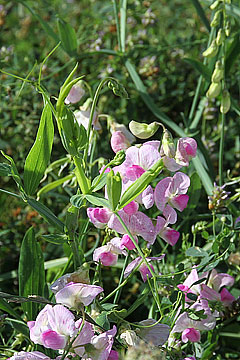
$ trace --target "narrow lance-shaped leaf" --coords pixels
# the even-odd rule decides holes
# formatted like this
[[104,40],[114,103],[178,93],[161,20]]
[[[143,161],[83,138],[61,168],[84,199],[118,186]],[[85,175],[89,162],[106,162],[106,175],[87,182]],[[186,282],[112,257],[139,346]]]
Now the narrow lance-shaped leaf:
[[[43,296],[44,294],[45,276],[43,255],[39,243],[36,242],[34,230],[32,226],[26,233],[23,240],[20,252],[19,265],[19,292],[20,296],[37,295]],[[21,305],[23,309],[27,315],[28,320],[33,320],[37,315],[38,309],[38,305],[34,303],[30,302],[26,302]]]
[[54,128],[52,120],[52,113],[49,105],[47,103],[43,110],[38,131],[37,134],[36,139],[29,153],[25,162],[24,171],[24,183],[25,189],[28,195],[32,195],[36,190],[45,171],[49,162],[51,153],[54,134]]
[[61,42],[64,49],[70,56],[74,55],[77,49],[77,39],[75,31],[70,24],[66,23],[64,20],[60,19],[58,19],[58,29]]
[[22,181],[19,174],[16,166],[14,161],[11,157],[7,155],[2,151],[1,150],[1,154],[10,162],[10,166],[9,170],[10,170],[9,176],[12,176],[17,185],[19,190],[22,194],[24,197],[25,195],[23,187]]

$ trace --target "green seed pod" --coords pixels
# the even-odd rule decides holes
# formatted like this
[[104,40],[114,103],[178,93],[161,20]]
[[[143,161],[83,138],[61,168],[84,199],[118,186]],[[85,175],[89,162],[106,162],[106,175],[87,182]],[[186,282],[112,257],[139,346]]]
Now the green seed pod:
[[114,211],[116,208],[118,204],[119,200],[121,196],[122,187],[122,183],[121,176],[119,172],[115,175],[114,174],[113,170],[112,170],[108,173],[106,182],[107,188],[108,199],[112,210]]
[[231,22],[227,21],[225,29],[225,33],[227,37],[230,35],[230,23]]
[[215,98],[220,94],[221,90],[221,84],[220,82],[218,83],[211,83],[208,90],[206,95],[207,97],[207,98],[211,99]]
[[169,131],[165,129],[163,133],[162,141],[162,145],[163,149],[165,155],[171,158],[175,157],[175,147],[172,135],[171,134]]
[[218,5],[219,7],[220,1],[218,0],[216,0],[210,7],[211,10],[213,10],[217,9]]
[[206,57],[211,58],[215,56],[216,54],[217,56],[218,48],[218,47],[216,43],[216,40],[213,40],[210,46],[203,52],[203,56]]
[[139,123],[135,121],[131,121],[129,124],[129,128],[133,135],[141,139],[147,139],[154,135],[155,133],[158,129],[160,125],[156,122],[154,122],[150,124],[143,123]]
[[217,34],[216,40],[216,44],[219,46],[224,42],[225,38],[225,34],[223,29],[222,28],[220,29],[219,30]]
[[221,61],[218,60],[216,63],[214,71],[212,75],[212,79],[211,77],[212,82],[217,83],[218,83],[223,79],[224,75],[224,69],[222,64]]
[[118,211],[127,205],[138,196],[141,192],[145,190],[148,185],[157,177],[162,170],[164,166],[163,161],[162,159],[159,159],[152,167],[141,175],[133,184],[129,186],[123,194],[120,201],[118,208]]
[[224,114],[226,114],[229,110],[231,106],[231,100],[230,95],[228,91],[228,90],[225,89],[223,92],[221,101],[220,112]]
[[222,10],[218,10],[214,15],[213,20],[211,22],[210,26],[212,27],[216,27],[218,26],[220,22],[220,18],[221,16]]

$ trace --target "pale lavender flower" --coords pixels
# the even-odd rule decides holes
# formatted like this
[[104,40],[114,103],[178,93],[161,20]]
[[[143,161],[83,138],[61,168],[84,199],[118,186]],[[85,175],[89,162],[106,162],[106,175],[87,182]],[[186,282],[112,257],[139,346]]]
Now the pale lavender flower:
[[[86,345],[85,349],[85,353],[82,358],[82,360],[108,360],[110,353],[112,357],[111,351],[114,340],[114,336],[115,336],[117,332],[117,328],[114,324],[113,328],[99,335],[97,335],[93,336],[89,345]],[[115,359],[117,359],[116,356]]]
[[99,286],[77,283],[68,283],[65,287],[56,293],[55,297],[57,302],[62,304],[70,308],[73,308],[78,309],[80,304],[82,304],[86,306],[90,305],[97,295],[103,291],[103,288]]
[[142,339],[148,343],[151,343],[156,346],[160,346],[164,344],[167,340],[169,336],[170,327],[168,325],[157,323],[157,321],[153,319],[145,319],[147,320],[140,321],[139,324],[145,326],[154,325],[154,326],[142,328],[137,329],[137,333]]
[[73,86],[70,91],[68,95],[65,100],[65,104],[75,103],[79,102],[84,95],[85,93],[84,89],[82,87],[82,82],[80,81],[74,85]]
[[[124,278],[128,277],[135,268],[142,262],[138,269],[144,282],[146,282],[148,278],[151,278],[152,276],[152,275],[147,265],[143,261],[142,257],[138,257],[130,263],[126,268],[124,272]],[[149,264],[151,261],[161,261],[165,255],[161,255],[160,257],[147,257],[146,260]],[[150,264],[149,265],[154,273],[154,269],[152,264]]]
[[49,357],[42,353],[38,351],[28,352],[23,351],[16,353],[11,357],[6,360],[52,360]]

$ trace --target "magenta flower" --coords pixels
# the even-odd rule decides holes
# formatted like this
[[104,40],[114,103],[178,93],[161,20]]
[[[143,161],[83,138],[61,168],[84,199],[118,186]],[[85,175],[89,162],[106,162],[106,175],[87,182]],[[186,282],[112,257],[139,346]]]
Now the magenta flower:
[[[129,235],[126,234],[122,237],[120,245],[124,248],[125,247],[129,250],[133,250],[135,247],[135,245],[129,236]],[[134,238],[136,242],[137,244],[138,242],[138,241],[137,237],[134,237]]]
[[35,321],[29,321],[28,326],[30,330],[30,339],[36,344],[42,345],[47,348],[50,348],[54,350],[63,349],[66,345],[70,337],[74,336],[77,332],[75,326],[74,315],[67,309],[61,305],[50,306],[52,305],[46,305],[40,312],[37,317]]
[[196,156],[197,147],[197,143],[196,142],[193,138],[186,137],[184,138],[180,138],[178,141],[176,154],[175,158],[177,163],[183,166],[187,166],[189,165],[189,161]]
[[70,308],[73,308],[78,309],[80,304],[87,306],[91,304],[97,295],[103,291],[103,288],[99,286],[79,283],[74,283],[72,282],[67,284],[64,288],[57,292],[55,296],[57,303],[60,303]]
[[137,202],[133,201],[132,201],[127,205],[123,208],[123,209],[126,214],[131,215],[135,214],[138,210],[139,206]]
[[110,219],[112,212],[106,208],[91,208],[91,207],[87,209],[87,214],[90,220],[94,225],[96,227],[102,229],[100,228],[104,228]]
[[119,359],[119,355],[117,351],[113,350],[111,350],[109,355],[107,359],[108,360],[118,360]]
[[[141,257],[138,257],[130,263],[126,268],[124,274],[124,278],[128,277],[133,270],[142,262],[143,263],[139,266],[138,270],[140,273],[143,281],[146,282],[148,278],[151,278],[152,276],[152,275],[148,267],[145,263]],[[163,255],[159,257],[150,257],[146,258],[146,260],[148,263],[152,261],[152,260],[156,260],[158,261],[162,260],[165,255]],[[154,273],[154,269],[152,264],[149,264],[149,265]]]
[[97,262],[101,260],[102,265],[107,266],[111,266],[116,264],[118,259],[118,255],[124,253],[123,248],[123,246],[121,246],[121,240],[119,237],[115,237],[109,242],[105,245],[96,249],[95,250],[93,254],[93,260]]
[[163,217],[159,216],[157,217],[156,232],[156,233],[165,241],[172,246],[174,246],[177,242],[180,236],[180,233],[177,231],[169,227],[168,228],[168,223]]
[[157,207],[162,212],[167,204],[167,203],[172,207],[178,209],[176,210],[182,211],[186,208],[188,201],[189,197],[186,193],[190,185],[190,181],[189,177],[185,174],[181,172],[177,172],[173,177],[167,177],[161,180],[157,185],[155,189],[154,194],[155,203]]
[[78,83],[76,83],[71,89],[68,95],[65,100],[66,105],[67,104],[71,103],[75,103],[79,102],[84,95],[85,93],[84,89],[80,86],[82,85]]
[[116,131],[112,133],[111,140],[111,144],[112,150],[116,153],[121,150],[126,150],[130,147],[130,143],[125,136],[121,131]]

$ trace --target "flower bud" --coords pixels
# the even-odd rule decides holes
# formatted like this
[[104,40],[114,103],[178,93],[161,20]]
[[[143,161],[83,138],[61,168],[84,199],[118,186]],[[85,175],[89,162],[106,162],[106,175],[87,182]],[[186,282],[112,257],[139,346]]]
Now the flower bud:
[[125,161],[126,155],[124,150],[121,150],[117,152],[114,158],[109,164],[110,167],[110,165],[113,166],[118,166],[120,165]]
[[221,101],[220,112],[224,114],[225,114],[229,111],[231,104],[231,100],[230,95],[228,91],[228,90],[225,89],[223,92]]
[[158,129],[160,125],[156,122],[154,122],[150,124],[143,123],[139,123],[135,121],[131,121],[129,124],[129,128],[133,135],[141,139],[147,139],[154,135]]
[[211,10],[213,10],[217,9],[218,5],[219,7],[220,1],[218,0],[216,0],[210,7]]
[[220,94],[221,90],[221,84],[220,82],[218,83],[211,83],[209,88],[206,94],[207,98],[211,99],[215,98]]
[[213,20],[211,22],[210,26],[212,27],[216,27],[218,26],[220,22],[220,18],[222,11],[223,10],[218,10],[214,15]]
[[210,46],[203,52],[203,56],[206,57],[210,58],[214,57],[217,53],[218,51],[218,47],[216,43],[216,40],[213,40]]
[[223,29],[221,27],[218,31],[216,39],[216,44],[219,46],[222,44],[225,38],[225,34]]
[[163,133],[162,144],[163,150],[165,155],[171,158],[174,158],[175,156],[175,146],[173,140],[173,138],[171,134],[168,130],[165,129]]
[[225,33],[227,37],[230,35],[230,23],[231,22],[227,21],[225,29]]
[[84,81],[80,80],[74,85],[72,87],[68,95],[65,99],[65,104],[76,103],[80,101],[83,96],[84,96],[85,92],[82,86],[83,82]]
[[215,67],[214,71],[212,75],[212,78],[211,79],[213,83],[218,83],[223,79],[224,75],[224,69],[222,64],[221,61],[217,61]]

